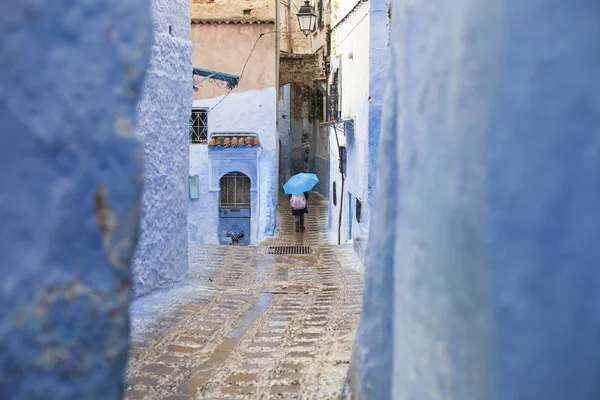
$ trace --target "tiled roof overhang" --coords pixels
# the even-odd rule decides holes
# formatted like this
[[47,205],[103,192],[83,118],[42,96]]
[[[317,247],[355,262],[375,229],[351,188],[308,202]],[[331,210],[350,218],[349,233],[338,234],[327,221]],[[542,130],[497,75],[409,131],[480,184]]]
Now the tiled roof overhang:
[[238,18],[201,18],[191,19],[191,24],[201,24],[205,25],[220,24],[275,24],[275,19],[268,19],[248,18],[240,17]]
[[215,134],[211,135],[211,139],[207,146],[210,148],[235,148],[254,147],[258,147],[260,144],[258,136],[256,134],[240,133],[232,133],[230,134]]

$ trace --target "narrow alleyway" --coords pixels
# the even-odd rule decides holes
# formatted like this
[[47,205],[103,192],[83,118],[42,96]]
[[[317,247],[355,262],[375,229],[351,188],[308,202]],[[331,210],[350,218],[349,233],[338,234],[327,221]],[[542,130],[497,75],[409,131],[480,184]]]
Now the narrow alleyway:
[[[128,367],[127,399],[335,399],[340,395],[349,365],[352,346],[361,311],[362,266],[351,247],[333,245],[327,230],[327,203],[312,196],[306,232],[297,235],[285,196],[281,198],[278,211],[280,233],[257,247],[189,245],[190,278],[192,284],[178,300],[169,303],[173,311],[161,310],[161,318],[149,323],[136,323],[136,319],[145,312],[133,311],[132,347]],[[272,255],[272,246],[300,246],[311,253],[302,255]],[[152,310],[152,303],[145,306]]]

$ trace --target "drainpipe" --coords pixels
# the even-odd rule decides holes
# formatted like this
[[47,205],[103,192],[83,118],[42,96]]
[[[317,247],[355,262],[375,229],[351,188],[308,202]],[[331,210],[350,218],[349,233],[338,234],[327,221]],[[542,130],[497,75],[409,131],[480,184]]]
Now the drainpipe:
[[292,7],[291,9],[292,4],[292,0],[288,0],[288,21],[287,25],[288,35],[288,40],[289,52],[292,53],[294,52],[293,48],[292,29],[292,20],[293,22],[292,13]]

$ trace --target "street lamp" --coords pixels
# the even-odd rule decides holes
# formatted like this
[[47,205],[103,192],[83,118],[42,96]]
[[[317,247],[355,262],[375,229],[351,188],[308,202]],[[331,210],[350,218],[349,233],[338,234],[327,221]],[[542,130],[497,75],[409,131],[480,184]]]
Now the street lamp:
[[297,14],[298,19],[301,31],[307,36],[315,29],[315,25],[317,20],[317,16],[313,7],[310,5],[309,0],[305,0],[305,3],[300,8]]

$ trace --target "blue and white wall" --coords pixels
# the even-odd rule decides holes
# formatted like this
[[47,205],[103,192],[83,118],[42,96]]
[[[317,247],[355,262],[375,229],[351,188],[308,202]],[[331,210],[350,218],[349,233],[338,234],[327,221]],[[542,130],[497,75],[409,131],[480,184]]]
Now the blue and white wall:
[[600,398],[598,332],[600,328],[600,279],[598,238],[600,234],[600,83],[598,77],[600,30],[600,7],[587,0],[554,1],[550,10],[547,1],[484,3],[473,0],[454,2],[420,1],[393,3],[391,70],[379,154],[379,181],[388,182],[377,186],[367,262],[363,316],[356,343],[362,358],[353,382],[355,399],[423,399],[427,398],[556,400]]
[[0,398],[16,400],[50,398],[55,399],[122,398],[128,343],[128,302],[131,292],[131,260],[136,243],[142,179],[142,150],[134,132],[136,107],[151,50],[152,32],[149,1],[93,0],[82,2],[38,0],[2,2],[0,17],[0,66],[0,121],[2,141],[0,152],[0,311]]
[[[343,130],[338,130],[338,139],[341,145],[345,145],[347,149],[347,168],[344,192],[341,237],[343,243],[349,239],[349,233],[352,228],[352,237],[368,237],[369,233],[372,199],[377,171],[377,151],[381,126],[381,113],[386,83],[385,75],[387,59],[387,0],[370,0],[353,10],[357,2],[349,0],[340,0],[337,8],[333,3],[335,19],[332,24],[337,25],[332,36],[333,59],[338,58],[337,64],[341,67],[342,89],[341,119],[352,119],[355,123],[347,125],[346,135],[341,134]],[[330,181],[337,183],[337,206],[333,206],[332,197],[334,193],[330,192],[330,211],[333,231],[337,231],[341,193],[341,181],[335,128],[329,128],[329,145],[333,154],[330,158]],[[356,219],[356,197],[362,201],[361,222]],[[352,218],[349,211],[349,192],[352,196]]]
[[[208,134],[227,132],[241,132],[254,133],[259,136],[261,148],[257,151],[256,176],[250,176],[254,190],[252,192],[251,242],[255,244],[274,233],[277,192],[279,185],[277,184],[276,107],[277,95],[275,87],[258,90],[232,92],[217,106],[222,97],[194,101],[193,107],[210,109],[208,116]],[[198,175],[200,197],[196,200],[188,199],[188,237],[191,242],[210,244],[218,244],[219,208],[220,193],[210,182],[219,178],[208,173],[211,165],[206,144],[189,144],[189,175]],[[218,169],[221,176],[229,172],[237,172],[232,162],[230,169],[224,165]],[[223,149],[235,156],[237,149]]]
[[292,163],[291,158],[292,154],[291,131],[291,84],[286,84],[280,88],[278,103],[278,115],[277,128],[280,142],[279,153],[280,151],[279,164],[279,172],[280,186],[284,184],[292,175]]
[[326,198],[329,198],[330,186],[330,147],[328,133],[328,128],[319,125],[322,121],[314,121],[313,132],[311,140],[311,161],[309,170],[317,175],[319,179],[319,183],[315,186],[313,190],[321,194]]
[[187,247],[187,225],[189,144],[189,118],[192,101],[191,56],[189,13],[189,2],[185,0],[153,0],[152,5],[154,29],[155,34],[151,61],[138,110],[138,133],[144,144],[144,189],[142,201],[139,244],[134,259],[134,290],[137,297],[155,289],[174,286],[187,279],[188,264]]

